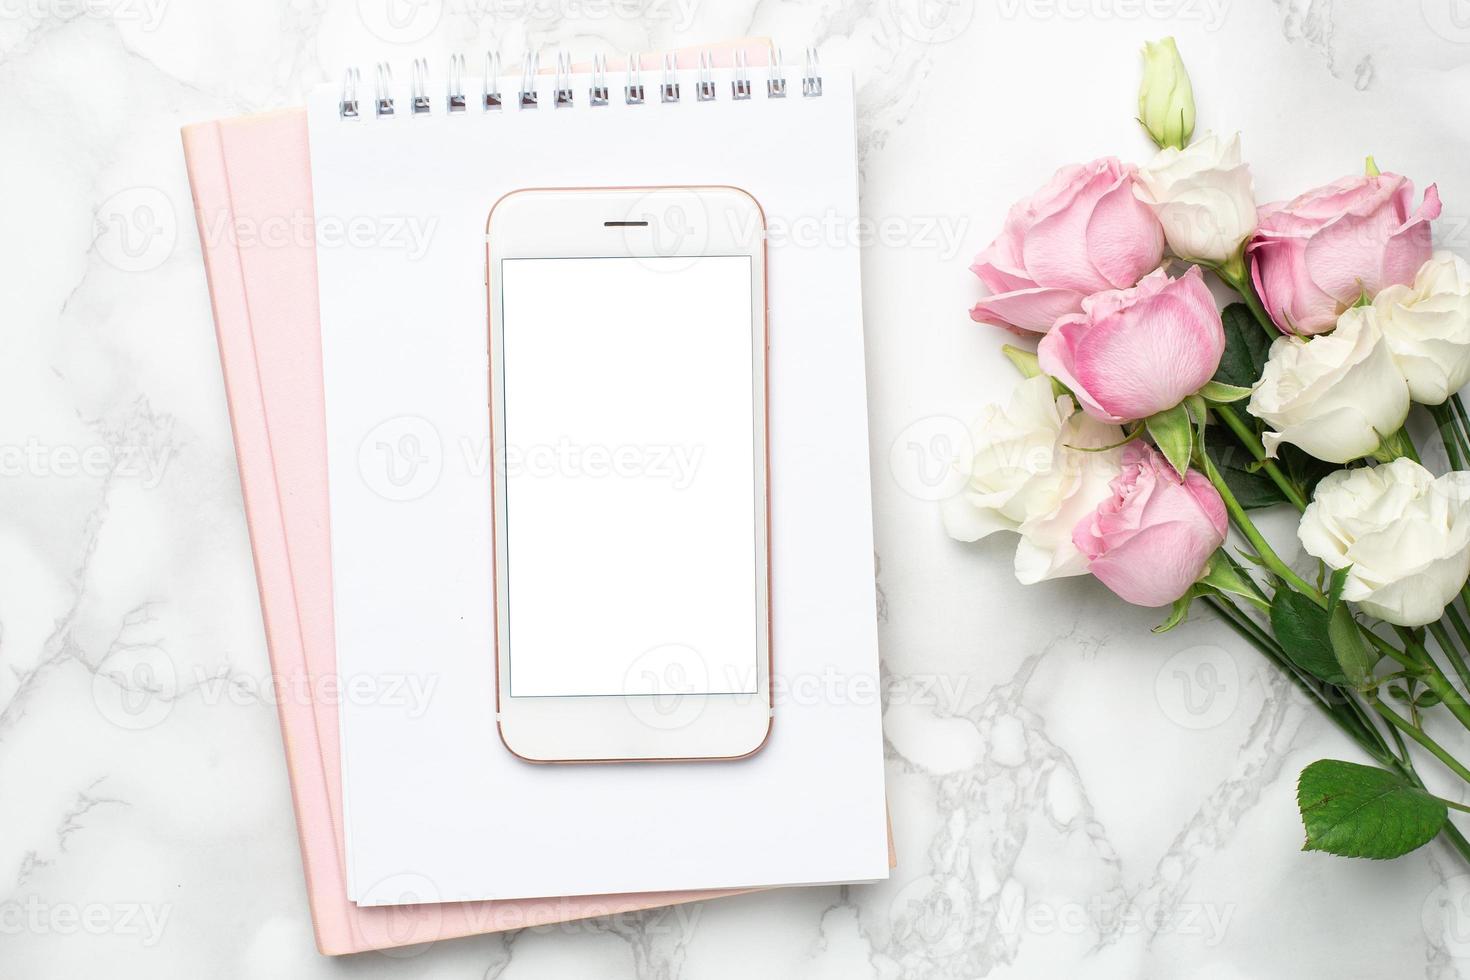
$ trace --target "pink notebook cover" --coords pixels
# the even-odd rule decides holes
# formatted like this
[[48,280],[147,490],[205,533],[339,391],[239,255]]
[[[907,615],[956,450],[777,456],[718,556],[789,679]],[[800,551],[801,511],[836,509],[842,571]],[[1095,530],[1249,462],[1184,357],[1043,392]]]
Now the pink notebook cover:
[[[281,236],[220,234],[224,230],[310,225],[313,203],[305,110],[292,109],[184,127],[182,136],[206,268],[271,663],[282,692],[319,691],[312,679],[336,674],[324,407],[314,243],[278,240]],[[316,940],[321,953],[333,955],[393,947],[689,902],[736,893],[728,891],[690,891],[363,908],[347,900],[337,706],[332,699],[282,696],[277,700]],[[766,41],[743,40],[718,47],[678,51],[681,66],[694,67],[700,50],[712,50],[718,66],[729,66],[736,50],[745,48],[752,66],[768,63]]]

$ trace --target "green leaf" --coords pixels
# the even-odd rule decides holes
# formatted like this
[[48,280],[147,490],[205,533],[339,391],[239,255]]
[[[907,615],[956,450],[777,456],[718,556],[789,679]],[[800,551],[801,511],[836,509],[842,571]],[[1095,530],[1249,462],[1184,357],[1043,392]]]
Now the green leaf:
[[1260,379],[1272,338],[1261,327],[1244,303],[1232,303],[1220,313],[1226,340],[1226,345],[1214,377],[1215,381],[1230,386],[1249,389]]
[[1170,614],[1164,622],[1153,628],[1152,632],[1156,634],[1167,632],[1182,623],[1186,617],[1193,599],[1204,593],[1196,586],[1192,586],[1187,592],[1173,603]]
[[1277,448],[1277,466],[1284,470],[1289,478],[1302,492],[1306,499],[1310,501],[1316,486],[1322,478],[1340,468],[1335,464],[1329,463],[1313,458],[1292,444],[1280,444]]
[[1372,671],[1382,657],[1368,642],[1359,629],[1348,606],[1339,602],[1328,613],[1328,638],[1335,657],[1344,675],[1353,686],[1362,689],[1371,682]]
[[1341,600],[1341,595],[1346,583],[1352,566],[1348,565],[1342,568],[1334,570],[1331,576],[1327,596],[1329,614],[1333,611]]
[[1222,551],[1218,551],[1211,557],[1204,574],[1199,581],[1201,585],[1209,586],[1223,593],[1240,596],[1252,601],[1258,600],[1259,596],[1242,574],[1228,560]]
[[1406,687],[1402,685],[1396,684],[1388,688],[1389,695],[1395,700],[1407,704],[1410,700],[1410,696]]
[[1189,464],[1193,442],[1191,421],[1187,410],[1183,404],[1152,416],[1145,422],[1149,435],[1180,476],[1184,476]]
[[1417,696],[1414,701],[1416,707],[1423,709],[1433,707],[1441,703],[1441,699],[1440,695],[1431,690],[1426,689]]
[[1298,783],[1298,803],[1306,834],[1303,850],[1317,850],[1342,856],[1381,859],[1397,857],[1413,851],[1435,837],[1443,827],[1448,817],[1446,804],[1391,771],[1337,760],[1318,760],[1302,771]]
[[1327,612],[1306,596],[1283,587],[1278,589],[1272,601],[1270,615],[1272,630],[1287,656],[1296,666],[1312,676],[1332,684],[1344,686],[1351,684],[1338,660],[1328,636],[1329,621]]
[[1285,502],[1286,498],[1272,480],[1260,471],[1255,459],[1238,441],[1230,431],[1215,425],[1206,431],[1205,441],[1206,449],[1236,500],[1247,510],[1258,509]]
[[1232,385],[1216,381],[1210,381],[1200,390],[1199,394],[1208,401],[1221,404],[1228,404],[1244,399],[1252,393],[1252,388]]

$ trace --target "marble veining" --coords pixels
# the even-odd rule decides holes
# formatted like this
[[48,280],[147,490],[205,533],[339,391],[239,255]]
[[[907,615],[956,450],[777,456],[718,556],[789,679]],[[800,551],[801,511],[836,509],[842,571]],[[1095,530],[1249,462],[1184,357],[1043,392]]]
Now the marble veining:
[[857,71],[859,163],[866,216],[917,218],[931,195],[970,202],[962,154],[1024,152],[1024,138],[985,130],[989,100],[1026,98],[1025,71],[1008,92],[967,90],[968,67],[1013,43],[1043,66],[1049,37],[1094,28],[1118,44],[1178,31],[1194,46],[1269,53],[1287,73],[1342,101],[1384,91],[1414,102],[1428,125],[1459,126],[1459,106],[1421,97],[1470,65],[1470,32],[1449,0],[1380,4],[1287,0],[1268,5],[1161,0],[1133,19],[1101,0],[731,0],[644,0],[626,5],[568,0],[277,0],[256,4],[169,0],[26,0],[0,8],[1,266],[7,270],[0,352],[0,976],[210,976],[397,976],[725,978],[1470,976],[1470,876],[1436,845],[1393,864],[1346,863],[1297,852],[1293,780],[1308,760],[1351,752],[1251,651],[1201,615],[1165,638],[1150,637],[1151,614],[1123,608],[1084,582],[1028,593],[1010,581],[1002,547],[961,548],[943,539],[932,504],[893,461],[894,435],[935,416],[974,411],[984,394],[966,387],[996,342],[974,335],[962,314],[973,292],[963,267],[989,231],[954,213],[963,241],[932,257],[913,242],[869,244],[864,257],[886,756],[898,868],[887,883],[785,891],[331,961],[314,953],[204,278],[176,130],[189,121],[289,105],[351,63],[491,47],[511,59],[532,45],[620,53],[750,34],[776,36],[792,57],[807,43]]

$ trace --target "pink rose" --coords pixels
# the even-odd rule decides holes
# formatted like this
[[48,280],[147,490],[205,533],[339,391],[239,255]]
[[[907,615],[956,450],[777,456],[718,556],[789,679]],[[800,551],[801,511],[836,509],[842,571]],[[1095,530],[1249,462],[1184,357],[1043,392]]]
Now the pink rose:
[[1398,174],[1384,173],[1376,176],[1346,177],[1285,202],[1270,203],[1259,208],[1257,233],[1247,248],[1255,287],[1273,321],[1284,334],[1316,334],[1332,330],[1340,313],[1354,304],[1365,290],[1372,296],[1385,286],[1411,283],[1418,269],[1432,256],[1430,220],[1439,216],[1441,205],[1435,185],[1428,186],[1418,210],[1413,210],[1413,183]]
[[1220,495],[1203,475],[1191,469],[1182,480],[1172,467],[1152,446],[1137,441],[1125,447],[1121,472],[1111,483],[1112,495],[1073,528],[1073,544],[1089,561],[1088,570],[1125,601],[1143,606],[1164,606],[1178,599],[1201,577],[1212,554],[1223,543],[1227,528],[1226,510]]
[[1086,413],[1109,424],[1145,418],[1178,405],[1187,396],[1198,391],[1215,373],[1226,344],[1221,318],[1198,266],[1191,267],[1184,276],[1172,280],[1161,270],[1154,271],[1133,288],[1101,292],[1084,299],[1082,313],[1060,319],[1038,346],[1040,368],[1072,389]]
[[1161,262],[1164,241],[1162,228],[1150,207],[1138,200],[1133,193],[1135,168],[1111,157],[1061,168],[1041,190],[1011,207],[1000,236],[978,255],[971,267],[992,293],[971,309],[972,320],[1045,333],[1059,317],[1080,311],[1083,298],[1098,291],[1131,286]]

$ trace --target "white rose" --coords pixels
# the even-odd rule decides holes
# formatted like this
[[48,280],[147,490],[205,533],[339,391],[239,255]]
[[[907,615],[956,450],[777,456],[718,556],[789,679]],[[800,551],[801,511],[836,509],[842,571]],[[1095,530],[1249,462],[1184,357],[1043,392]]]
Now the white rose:
[[1250,399],[1247,410],[1276,430],[1263,435],[1268,455],[1275,456],[1279,443],[1292,443],[1318,459],[1341,464],[1376,452],[1382,438],[1392,436],[1402,427],[1409,410],[1409,390],[1376,323],[1373,307],[1354,307],[1342,313],[1333,332],[1308,338],[1282,337],[1273,342],[1263,373]]
[[1244,241],[1254,233],[1258,221],[1249,166],[1241,163],[1238,133],[1225,143],[1211,133],[1182,149],[1164,148],[1137,173],[1140,198],[1151,205],[1163,227],[1171,249],[1182,258],[1223,264],[1237,255]]
[[1418,270],[1413,285],[1390,285],[1379,292],[1373,303],[1379,325],[1402,374],[1406,377],[1413,400],[1427,405],[1441,404],[1470,381],[1470,264],[1452,253],[1438,252]]
[[1109,483],[1120,472],[1120,449],[1089,453],[1074,447],[1108,447],[1123,439],[1121,430],[1077,411],[1070,396],[1056,396],[1049,377],[1039,376],[1020,381],[1005,409],[992,404],[972,427],[972,456],[954,461],[956,468],[967,476],[964,488],[940,505],[946,531],[958,540],[974,541],[999,531],[1014,531],[1021,535],[1015,556],[1015,574],[1023,584],[1085,573],[1087,561],[1072,544],[1072,528],[1110,494]]
[[1365,611],[1395,625],[1418,627],[1438,620],[1470,576],[1470,473],[1455,470],[1436,479],[1427,469],[1404,457],[1384,465],[1337,471],[1322,479],[1297,531],[1305,550],[1335,570],[1351,566],[1342,596],[1359,603]]

